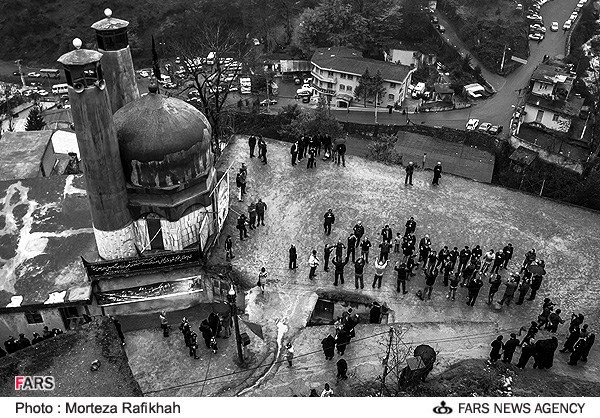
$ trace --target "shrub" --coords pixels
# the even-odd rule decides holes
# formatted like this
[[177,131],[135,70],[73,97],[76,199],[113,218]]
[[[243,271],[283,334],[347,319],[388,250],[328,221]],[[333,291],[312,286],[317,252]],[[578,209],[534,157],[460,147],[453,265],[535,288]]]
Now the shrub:
[[392,165],[402,165],[402,154],[400,154],[394,149],[398,138],[396,136],[384,134],[379,136],[379,137],[368,145],[366,157],[372,160]]

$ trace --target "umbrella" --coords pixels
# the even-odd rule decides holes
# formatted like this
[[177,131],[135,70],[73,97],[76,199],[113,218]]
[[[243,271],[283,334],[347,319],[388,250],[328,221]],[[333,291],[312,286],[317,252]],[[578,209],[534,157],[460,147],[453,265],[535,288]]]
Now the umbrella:
[[530,273],[535,276],[541,276],[545,274],[546,274],[546,272],[542,266],[537,264],[533,264],[532,262],[527,268]]
[[336,145],[342,144],[346,143],[346,137],[339,137],[341,138],[337,138],[332,142]]

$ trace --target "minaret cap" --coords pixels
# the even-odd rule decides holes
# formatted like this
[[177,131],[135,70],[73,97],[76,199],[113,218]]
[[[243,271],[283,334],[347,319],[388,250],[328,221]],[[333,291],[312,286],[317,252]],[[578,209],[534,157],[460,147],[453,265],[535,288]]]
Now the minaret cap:
[[103,55],[97,51],[85,49],[80,49],[82,46],[82,42],[80,38],[75,38],[72,43],[76,49],[67,53],[63,54],[57,61],[66,66],[80,66],[100,61]]
[[110,8],[106,8],[104,11],[105,18],[101,20],[96,22],[91,26],[94,30],[99,31],[111,31],[116,29],[120,29],[128,27],[129,22],[124,20],[112,17],[112,11]]

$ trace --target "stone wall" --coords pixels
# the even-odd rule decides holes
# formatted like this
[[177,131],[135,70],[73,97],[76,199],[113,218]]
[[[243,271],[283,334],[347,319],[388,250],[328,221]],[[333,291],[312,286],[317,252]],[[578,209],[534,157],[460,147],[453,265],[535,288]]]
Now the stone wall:
[[521,139],[511,134],[509,141],[510,145],[515,149],[520,146],[537,152],[540,159],[544,161],[562,168],[568,170],[581,174],[583,173],[583,164],[571,160],[564,156],[550,153],[543,148]]

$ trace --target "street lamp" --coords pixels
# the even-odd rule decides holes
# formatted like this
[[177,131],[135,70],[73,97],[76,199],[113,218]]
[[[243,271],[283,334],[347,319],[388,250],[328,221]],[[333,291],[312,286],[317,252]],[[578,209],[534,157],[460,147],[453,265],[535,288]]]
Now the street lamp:
[[239,362],[242,364],[244,363],[244,359],[242,349],[241,339],[238,319],[237,312],[236,297],[236,293],[233,284],[232,284],[228,292],[227,297],[228,302],[230,306],[231,313],[234,323],[234,327],[236,340],[236,344]]

